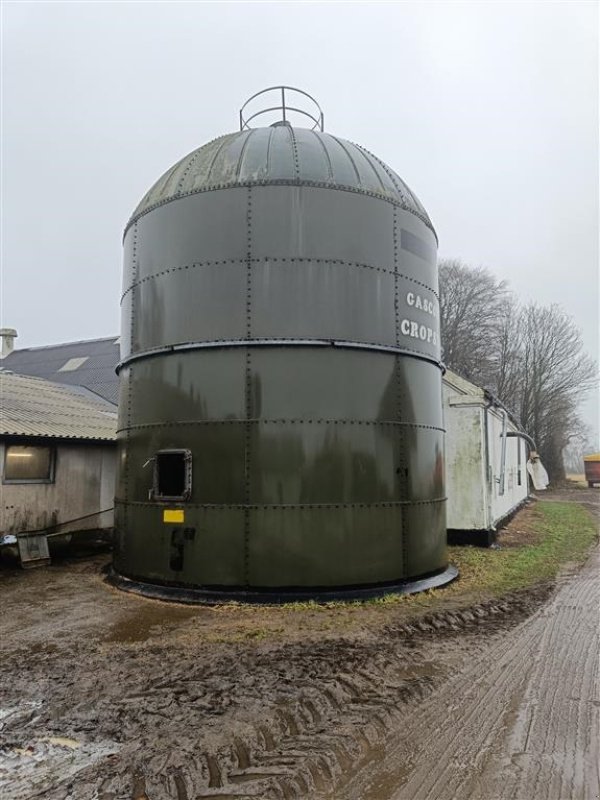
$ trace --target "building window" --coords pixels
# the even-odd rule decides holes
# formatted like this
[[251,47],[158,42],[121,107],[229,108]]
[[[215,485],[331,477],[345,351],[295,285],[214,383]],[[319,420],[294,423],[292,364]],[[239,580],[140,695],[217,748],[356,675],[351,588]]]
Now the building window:
[[190,450],[183,449],[179,450],[163,450],[156,453],[154,464],[154,479],[153,494],[156,499],[169,500],[187,500],[191,497],[192,479],[192,455]]
[[4,483],[51,483],[54,478],[54,448],[45,446],[31,446],[7,445],[5,452],[4,474],[3,479]]

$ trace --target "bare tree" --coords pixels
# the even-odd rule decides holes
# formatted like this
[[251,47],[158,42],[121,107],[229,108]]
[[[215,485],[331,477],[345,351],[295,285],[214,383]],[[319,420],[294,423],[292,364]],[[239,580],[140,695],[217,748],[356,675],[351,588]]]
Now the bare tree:
[[584,456],[590,454],[598,452],[599,447],[598,442],[590,426],[579,419],[573,428],[570,440],[563,453],[565,466],[567,471],[574,474],[583,474],[584,470]]
[[545,307],[532,303],[520,309],[517,331],[519,356],[507,370],[513,372],[512,384],[514,393],[509,400],[524,426],[537,442],[540,453],[552,480],[565,480],[562,452],[580,426],[576,411],[583,394],[597,383],[595,364],[584,351],[580,333],[573,321],[556,305]]
[[440,281],[440,303],[442,358],[453,369],[468,379],[487,388],[490,381],[496,382],[500,354],[499,349],[502,343],[502,331],[514,305],[505,281],[497,281],[486,268],[471,268],[457,260],[446,260],[439,263]]
[[552,481],[564,480],[563,452],[581,428],[576,408],[584,393],[597,383],[595,364],[584,351],[580,333],[572,320],[556,305],[545,307],[534,303],[519,308],[505,281],[497,281],[487,269],[469,267],[457,260],[440,261],[440,291],[442,350],[444,360],[449,367],[473,382],[492,391],[516,414],[525,429],[535,440]]

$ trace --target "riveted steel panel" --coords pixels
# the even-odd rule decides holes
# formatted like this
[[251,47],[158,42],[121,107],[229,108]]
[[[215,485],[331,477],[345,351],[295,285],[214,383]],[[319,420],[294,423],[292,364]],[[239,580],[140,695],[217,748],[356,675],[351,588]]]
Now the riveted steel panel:
[[424,502],[444,499],[443,435],[441,431],[389,423],[345,422],[292,422],[280,421],[253,423],[250,430],[250,502],[260,504],[285,504],[324,503],[328,504],[398,502]]
[[265,180],[268,178],[269,170],[269,154],[274,128],[262,128],[253,130],[251,142],[247,142],[240,160],[238,177],[241,182]]
[[137,223],[128,232],[124,239],[123,246],[123,261],[122,284],[122,292],[126,291],[136,279],[137,259]]
[[366,269],[343,263],[309,261],[295,262],[271,259],[252,264],[252,313],[251,332],[254,337],[276,337],[340,339],[381,344],[395,344],[394,277],[391,273]]
[[359,178],[360,184],[371,191],[384,193],[388,191],[388,187],[381,179],[378,171],[372,162],[372,157],[360,148],[356,147],[349,148],[346,143],[342,143],[350,158],[354,168]]
[[340,190],[302,186],[260,186],[252,188],[252,221],[251,238],[252,256],[256,258],[299,257],[321,259],[338,259],[394,269],[393,205],[383,200]]
[[242,131],[220,137],[186,155],[162,176],[146,194],[136,209],[130,224],[152,208],[172,202],[193,191],[204,191],[218,187],[236,187],[243,183],[312,182],[321,185],[331,184],[365,194],[377,194],[413,212],[431,226],[425,210],[415,194],[397,174],[375,156],[358,145],[327,133],[284,125]]
[[245,404],[245,351],[241,349],[177,352],[169,355],[141,360],[132,365],[136,375],[135,384],[136,388],[133,412],[136,425],[162,424],[166,421],[176,422],[243,419],[246,413]]
[[272,133],[267,158],[268,180],[285,180],[296,179],[300,178],[298,166],[294,158],[293,139],[290,130],[287,126],[277,126],[272,128]]
[[[184,522],[179,525],[163,523],[164,504],[148,503],[131,506],[129,511],[135,513],[136,523],[130,527],[130,534],[122,538],[115,561],[116,568],[124,574],[160,583],[167,582],[175,584],[221,586],[240,586],[245,584],[245,522],[243,510],[234,508],[220,509],[184,508]],[[117,517],[121,519],[124,509],[120,502],[117,506]]]
[[321,181],[326,177],[333,181],[333,177],[331,163],[327,152],[322,143],[321,137],[313,132],[305,129],[296,129],[294,132],[295,142],[295,146],[300,174],[303,180],[308,180]]
[[[117,467],[116,476],[115,495],[123,500],[128,499],[129,488],[128,462],[129,456],[129,449],[127,440],[125,434],[118,434],[117,443]],[[118,521],[115,516],[115,526],[118,527]]]
[[133,313],[133,304],[134,296],[131,291],[122,297],[120,309],[121,322],[120,345],[120,356],[122,360],[131,355],[132,351],[132,337],[133,331],[132,327]]
[[[437,249],[437,240],[433,229],[414,214],[402,208],[397,208],[398,243],[402,245],[402,236],[401,231],[405,230],[422,239],[429,253],[429,259],[435,266]],[[435,283],[437,286],[437,274],[436,272]]]
[[397,342],[399,346],[439,359],[441,350],[440,339],[439,304],[436,296],[422,287],[416,286],[398,276],[397,289]]
[[441,371],[429,363],[412,358],[396,357],[397,366],[395,387],[397,401],[398,415],[401,420],[443,429],[444,425],[441,403],[439,401],[442,391],[442,376]]
[[433,503],[431,504],[421,504],[406,508],[403,529],[403,537],[405,542],[406,564],[406,574],[411,576],[426,574],[444,568],[447,563],[446,540],[446,503]]
[[367,351],[320,348],[255,348],[251,354],[250,415],[255,418],[274,419],[353,419],[357,420],[396,419],[395,356]]
[[437,500],[444,497],[445,487],[444,477],[445,473],[444,460],[444,439],[442,431],[420,428],[404,427],[402,431],[402,437],[400,445],[402,449],[402,462],[399,457],[399,447],[396,451],[396,473],[400,475],[401,463],[407,471],[400,490],[406,499],[421,502],[433,499]]
[[132,367],[126,366],[120,370],[119,377],[118,411],[118,428],[122,427],[126,424],[128,417],[130,392],[131,388],[131,379]]
[[250,510],[250,534],[248,546],[249,585],[264,587],[291,586],[344,586],[391,581],[404,576],[402,540],[402,521],[405,507],[341,506],[337,508],[314,508],[298,507],[290,509],[262,508]]
[[340,503],[369,503],[395,500],[394,448],[396,443],[393,425],[362,425],[347,423],[273,422],[253,425],[251,431],[252,467],[250,485],[250,498],[252,503],[267,504]]
[[163,345],[194,341],[209,341],[225,338],[244,338],[246,331],[246,264],[242,261],[233,263],[205,266],[170,272],[142,283],[134,290],[137,301],[136,322],[136,350],[143,351]]
[[192,453],[192,503],[209,504],[234,504],[243,503],[245,499],[245,462],[246,434],[244,425],[234,422],[200,424],[170,424],[167,420],[162,427],[136,428],[128,432],[128,498],[137,501],[147,501],[153,484],[153,464],[151,460],[160,449],[189,449]]
[[253,349],[250,356],[249,413],[252,418],[300,420],[338,419],[360,421],[399,421],[443,429],[441,399],[441,371],[428,362],[370,351],[296,347]]
[[[354,148],[344,141],[326,132],[324,132],[319,138],[327,152],[328,159],[331,164],[334,182],[340,186],[352,186],[358,183],[358,175],[351,156],[350,155]],[[397,195],[394,190],[391,195]]]
[[225,147],[219,148],[215,155],[211,165],[211,177],[210,182],[213,184],[231,184],[238,180],[241,169],[243,155],[246,151],[250,139],[253,135],[253,131],[243,131],[237,136],[228,141]]
[[437,268],[436,263],[424,259],[406,250],[403,250],[399,244],[397,258],[397,271],[399,278],[406,282],[405,291],[413,290],[418,292],[421,287],[424,291],[424,295],[429,299],[437,298],[439,303]]
[[[188,266],[194,263],[244,259],[247,253],[247,188],[233,188],[189,195],[156,208],[137,221],[137,280],[142,279],[169,269]],[[129,228],[125,238],[126,246],[134,233],[134,228]]]

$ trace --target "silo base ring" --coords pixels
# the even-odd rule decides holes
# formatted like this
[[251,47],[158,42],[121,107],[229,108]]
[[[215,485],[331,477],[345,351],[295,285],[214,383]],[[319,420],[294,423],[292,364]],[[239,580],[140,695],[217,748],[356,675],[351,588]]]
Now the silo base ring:
[[240,587],[199,588],[153,583],[127,577],[117,572],[111,567],[106,578],[107,582],[119,589],[153,599],[186,604],[215,605],[230,602],[250,604],[277,605],[287,603],[313,601],[319,603],[339,601],[365,600],[391,594],[413,594],[445,586],[456,579],[460,573],[455,566],[450,565],[441,571],[410,580],[367,586],[338,587],[334,589],[319,587],[309,589],[303,588],[272,588],[252,589]]

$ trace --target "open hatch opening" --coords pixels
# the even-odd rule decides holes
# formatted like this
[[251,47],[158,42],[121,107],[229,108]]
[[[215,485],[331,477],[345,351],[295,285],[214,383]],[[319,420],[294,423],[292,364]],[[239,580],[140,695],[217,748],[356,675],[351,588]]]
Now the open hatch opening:
[[155,460],[153,494],[156,499],[169,500],[187,500],[191,497],[192,479],[192,455],[189,449],[174,450],[163,450],[156,453]]

